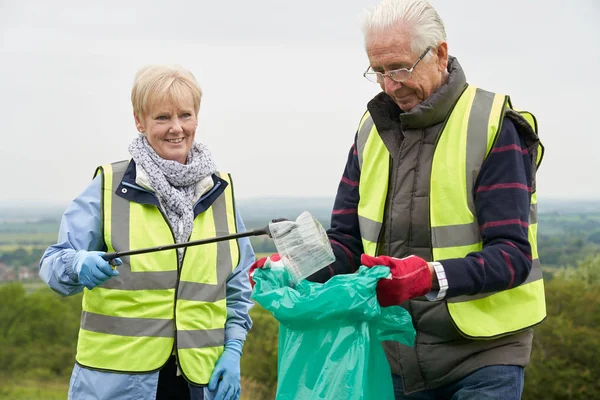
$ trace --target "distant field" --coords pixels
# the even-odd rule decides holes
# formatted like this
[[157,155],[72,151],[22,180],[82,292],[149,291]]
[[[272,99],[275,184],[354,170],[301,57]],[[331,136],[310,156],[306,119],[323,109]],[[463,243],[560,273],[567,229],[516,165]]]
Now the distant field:
[[[39,249],[43,251],[47,248],[47,245],[37,244],[0,244],[0,253],[3,252],[8,252],[16,250],[20,248],[25,250],[30,251],[34,249]],[[48,245],[50,244],[49,242]]]
[[551,236],[578,233],[582,234],[585,233],[590,234],[597,231],[600,231],[600,213],[596,212],[592,212],[588,213],[572,213],[568,214],[564,213],[539,213],[538,235],[542,235]]
[[33,222],[29,222],[9,221],[3,220],[5,221],[0,221],[0,233],[15,233],[24,232],[28,233],[47,232],[49,233],[58,231],[59,225],[59,220],[42,220]]
[[44,247],[56,242],[58,233],[58,230],[54,232],[0,232],[0,246],[12,246],[19,245],[15,247],[36,246]]

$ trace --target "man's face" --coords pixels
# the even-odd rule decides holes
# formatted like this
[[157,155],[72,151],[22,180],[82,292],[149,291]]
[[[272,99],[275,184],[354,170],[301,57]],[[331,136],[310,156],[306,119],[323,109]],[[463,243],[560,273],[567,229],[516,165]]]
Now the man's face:
[[[443,42],[430,51],[431,55],[420,61],[413,71],[411,78],[401,83],[395,82],[386,76],[381,84],[381,88],[391,97],[401,110],[407,112],[426,99],[443,84],[444,72],[447,67],[448,59],[447,44]],[[401,24],[381,30],[371,30],[366,37],[366,50],[372,70],[383,73],[402,68],[410,69],[417,60],[421,54],[415,54],[411,48],[411,34],[409,29]]]

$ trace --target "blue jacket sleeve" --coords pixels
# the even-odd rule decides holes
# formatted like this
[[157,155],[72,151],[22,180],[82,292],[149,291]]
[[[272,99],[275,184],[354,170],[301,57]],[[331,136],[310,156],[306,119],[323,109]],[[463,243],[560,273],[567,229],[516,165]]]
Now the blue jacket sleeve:
[[[226,284],[227,321],[225,327],[225,342],[232,340],[238,340],[245,341],[247,333],[251,328],[252,324],[249,312],[254,303],[250,299],[252,290],[248,274],[250,266],[255,261],[255,256],[249,238],[246,237],[238,239],[238,244],[240,251],[239,263],[228,278]],[[240,215],[236,211],[236,220],[238,233],[247,231]]]
[[78,250],[105,250],[105,246],[101,231],[100,199],[101,195],[101,177],[97,176],[80,196],[71,202],[62,217],[58,236],[57,243],[49,247],[44,253],[40,261],[40,269],[39,274],[42,280],[54,291],[64,296],[69,296],[81,292],[84,286],[79,283],[73,268],[74,257]]

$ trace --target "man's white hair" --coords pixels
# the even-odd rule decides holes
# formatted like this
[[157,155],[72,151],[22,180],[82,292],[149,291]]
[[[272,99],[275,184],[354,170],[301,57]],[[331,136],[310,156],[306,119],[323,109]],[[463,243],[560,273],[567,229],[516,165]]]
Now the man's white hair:
[[366,40],[369,31],[383,29],[402,23],[411,30],[411,49],[416,53],[422,53],[429,46],[435,47],[441,42],[446,40],[446,34],[444,24],[437,12],[426,0],[383,0],[378,4],[363,11],[362,18],[362,30]]

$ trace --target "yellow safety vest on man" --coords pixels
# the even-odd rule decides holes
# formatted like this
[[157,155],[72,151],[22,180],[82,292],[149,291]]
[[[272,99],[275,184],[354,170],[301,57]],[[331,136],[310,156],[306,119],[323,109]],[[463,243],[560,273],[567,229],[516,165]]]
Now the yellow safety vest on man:
[[[237,241],[232,240],[187,248],[180,268],[176,249],[127,257],[123,257],[118,276],[92,290],[85,289],[82,306],[83,310],[76,358],[78,363],[88,368],[129,373],[143,373],[159,370],[176,349],[179,367],[187,380],[198,385],[207,384],[216,363],[223,351],[224,341],[224,328],[227,316],[226,301],[226,279],[238,264],[239,252]],[[109,252],[150,247],[174,243],[174,236],[160,209],[153,205],[129,201],[115,194],[129,163],[125,161],[99,167],[96,173],[102,173],[102,208],[104,240]],[[228,183],[224,191],[207,210],[196,216],[190,240],[197,240],[236,233],[236,224],[232,185],[228,174],[216,174]],[[124,186],[119,191],[128,191]]]
[[[468,254],[482,250],[482,241],[475,208],[473,190],[480,169],[496,141],[505,114],[512,106],[508,96],[488,92],[469,85],[458,100],[439,135],[434,152],[430,182],[429,205],[429,216],[433,261],[464,257]],[[465,337],[488,339],[520,331],[537,324],[545,319],[546,314],[542,273],[537,250],[537,196],[534,190],[531,199],[528,233],[532,251],[533,265],[528,279],[518,287],[498,292],[452,298],[446,301],[449,313],[456,327]],[[378,255],[378,248],[388,190],[390,155],[367,111],[361,121],[357,141],[357,147],[360,169],[358,216],[364,252],[373,256]],[[532,113],[518,112],[532,127],[537,135],[537,126]],[[541,162],[543,147],[539,144],[536,164]]]

